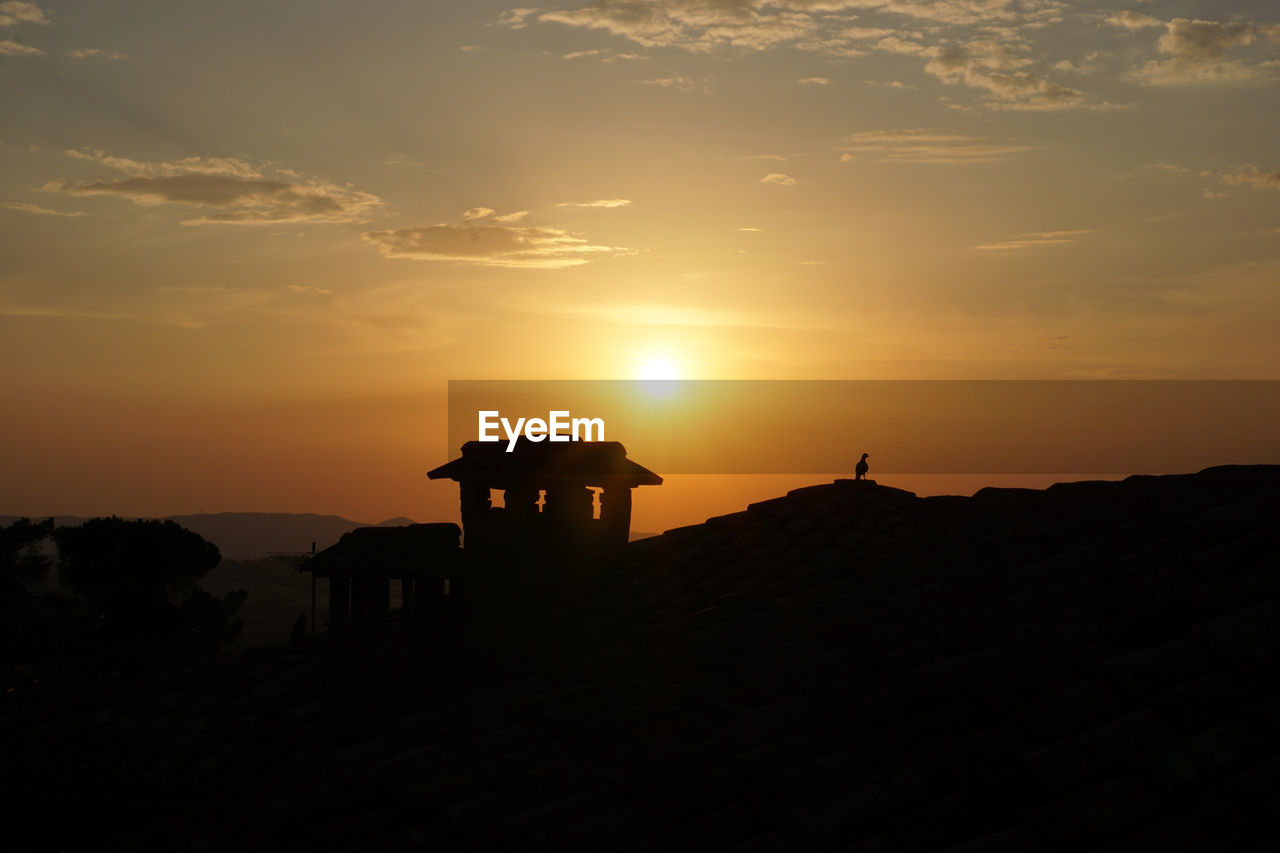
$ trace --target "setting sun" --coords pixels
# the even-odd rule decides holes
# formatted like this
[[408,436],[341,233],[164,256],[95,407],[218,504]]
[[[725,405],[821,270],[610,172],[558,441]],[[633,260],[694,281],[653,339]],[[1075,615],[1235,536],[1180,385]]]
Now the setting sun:
[[683,378],[677,364],[669,359],[663,358],[649,358],[640,363],[637,369],[635,378],[643,380],[674,380]]

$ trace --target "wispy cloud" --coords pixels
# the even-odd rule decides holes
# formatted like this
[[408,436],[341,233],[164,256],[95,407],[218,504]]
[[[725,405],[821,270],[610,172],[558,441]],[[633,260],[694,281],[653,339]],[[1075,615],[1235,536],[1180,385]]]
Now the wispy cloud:
[[767,174],[759,179],[759,183],[768,184],[786,187],[797,185],[797,179],[783,173],[774,172]]
[[[994,25],[990,22],[976,32],[972,29],[925,28],[928,38],[919,33],[900,32],[880,39],[874,46],[877,51],[917,57],[927,60],[923,70],[947,85],[963,86],[983,94],[986,99],[980,104],[987,109],[1011,111],[1108,110],[1119,109],[1118,105],[1094,99],[1081,90],[1056,82],[1042,72],[1031,70],[1038,60],[1028,36],[1042,25],[1059,22],[1064,5],[1056,2],[1014,4],[1005,1],[949,3],[939,0],[934,9],[949,6],[957,14],[944,17],[944,23],[956,24],[969,18],[970,13],[988,14],[998,10],[1009,13],[1008,24]],[[1051,67],[1055,71],[1090,72],[1094,67],[1088,64],[1100,55],[1095,50],[1083,66],[1062,60]]]
[[44,51],[38,48],[26,45],[16,41],[7,40],[0,40],[0,56],[41,56],[46,55]]
[[[1227,186],[1280,191],[1280,171],[1266,172],[1253,164],[1236,165],[1225,171],[1208,170],[1202,169],[1198,171],[1178,165],[1160,162],[1151,166],[1156,169],[1173,174],[1191,176],[1202,178],[1218,178]],[[1230,193],[1218,192],[1206,188],[1203,193],[1204,198],[1222,198]]]
[[6,0],[0,4],[0,27],[14,26],[21,23],[47,24],[50,22],[46,12],[35,3],[18,0]]
[[1221,22],[1176,18],[1166,23],[1155,21],[1166,29],[1156,44],[1164,59],[1151,60],[1130,75],[1136,81],[1146,85],[1161,86],[1248,81],[1269,74],[1276,63],[1272,60],[1250,61],[1226,58],[1227,53],[1262,42],[1280,42],[1280,24],[1261,24],[1243,21]]
[[874,80],[866,80],[866,85],[874,87],[888,88],[904,90],[918,90],[917,86],[907,84],[901,81],[895,80],[887,82],[882,82]]
[[97,195],[123,197],[140,206],[171,204],[208,208],[210,212],[182,221],[185,225],[226,224],[332,223],[365,221],[383,202],[377,196],[278,168],[269,176],[264,174],[264,168],[236,158],[214,157],[190,157],[168,162],[145,162],[106,154],[98,149],[66,151],[74,158],[93,162],[127,174],[123,179],[75,183],[62,179],[49,182],[43,189],[83,196]]
[[848,145],[842,147],[842,160],[868,159],[887,162],[949,164],[983,163],[997,161],[1030,150],[1030,146],[992,140],[945,130],[917,128],[913,129],[890,129],[858,132],[848,138]]
[[694,90],[698,84],[693,78],[681,75],[674,75],[670,76],[640,80],[640,83],[667,89],[672,89],[682,92],[690,92]]
[[1013,46],[995,39],[977,38],[962,44],[950,44],[929,50],[930,59],[924,70],[947,85],[961,85],[988,93],[989,99],[983,106],[1002,110],[1047,111],[1073,109],[1115,109],[1116,105],[1090,101],[1082,91],[1061,84],[1026,70],[1032,61],[1017,44]]
[[721,3],[702,0],[655,0],[648,2],[633,0],[594,0],[581,8],[546,10],[525,8],[512,10],[502,15],[501,22],[518,30],[535,21],[603,31],[626,38],[644,47],[679,47],[693,51],[704,51],[720,47],[732,47],[755,50],[812,37],[820,28],[817,16],[801,9],[824,5],[831,9],[843,3],[761,2],[757,0],[727,0]]
[[822,77],[807,77],[799,80],[798,82],[803,85],[828,86],[831,82],[830,78]]
[[110,51],[98,48],[82,48],[65,51],[67,56],[76,59],[97,59],[109,61],[120,61],[128,59],[128,55],[122,52],[116,51]]
[[80,217],[87,215],[84,211],[60,211],[47,208],[31,203],[15,201],[3,202],[0,206],[13,210],[39,215],[70,218]]
[[462,212],[464,222],[478,222],[482,220],[490,220],[496,222],[509,223],[518,221],[528,216],[529,211],[524,210],[503,214],[497,214],[493,209],[486,207],[474,207]]
[[854,26],[858,11],[869,10],[931,26],[1037,27],[1061,21],[1067,7],[1061,0],[595,0],[570,9],[515,8],[500,15],[499,23],[518,30],[539,22],[607,32],[648,48],[677,47],[696,53],[722,49],[761,50],[784,46],[845,57],[863,54],[855,45],[901,33],[893,28]]
[[69,149],[64,152],[72,158],[98,163],[134,176],[163,177],[192,174],[217,175],[245,178],[261,178],[263,174],[260,168],[238,158],[220,157],[189,157],[167,162],[146,162],[110,155],[102,149]]
[[[1033,63],[1025,35],[1047,26],[1064,22],[1070,6],[1063,0],[594,0],[574,8],[550,9],[523,7],[504,13],[499,22],[520,30],[535,24],[554,24],[612,33],[647,48],[674,47],[697,53],[737,49],[751,51],[787,48],[839,58],[862,56],[872,50],[918,56],[928,61],[927,71],[946,83],[964,85],[987,93],[989,109],[1011,110],[1110,109],[1114,106],[1092,100],[1084,93],[1022,67]],[[669,77],[646,82],[689,88],[689,78]],[[881,19],[868,27],[858,17],[866,11]],[[818,85],[827,78],[811,77],[803,81]],[[1139,18],[1118,16],[1116,20],[1137,23]]]
[[488,219],[478,222],[472,221],[459,225],[443,224],[399,229],[363,232],[362,237],[387,257],[511,268],[553,269],[582,265],[602,256],[632,254],[630,249],[592,243],[582,236],[557,228],[492,224]]
[[1165,26],[1165,22],[1157,18],[1131,10],[1123,10],[1107,14],[1103,21],[1109,25],[1135,31],[1151,28],[1161,28]]
[[517,7],[500,13],[497,23],[515,29],[523,29],[531,21],[536,21],[541,9],[527,7]]
[[558,207],[583,208],[618,208],[630,206],[632,202],[628,199],[614,198],[582,202],[563,202],[556,205]]
[[1255,189],[1268,189],[1280,191],[1280,171],[1267,173],[1262,171],[1255,165],[1238,166],[1232,171],[1224,174],[1222,178],[1225,183],[1235,186],[1248,186]]
[[979,25],[992,28],[1002,25],[1018,24],[1037,26],[1060,22],[1068,7],[1060,0],[959,0],[851,0],[851,2],[826,4],[814,3],[806,4],[813,6],[829,5],[863,9],[877,9],[921,22],[962,26]]
[[[888,38],[897,38],[900,34],[898,30],[880,27],[863,27],[853,26],[844,28],[841,33],[842,37],[857,41],[878,41]],[[915,37],[919,38],[920,34],[916,32]]]
[[1008,252],[1029,248],[1051,245],[1060,245],[1074,242],[1079,238],[1094,233],[1093,229],[1079,229],[1042,232],[1031,232],[1014,239],[998,242],[977,245],[972,248],[980,251],[997,253]]

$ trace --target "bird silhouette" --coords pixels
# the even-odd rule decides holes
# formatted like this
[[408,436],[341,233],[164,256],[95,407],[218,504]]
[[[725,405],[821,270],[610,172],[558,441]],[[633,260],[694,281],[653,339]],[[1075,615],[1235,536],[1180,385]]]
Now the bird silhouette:
[[864,479],[869,469],[867,461],[869,454],[864,452],[860,460],[855,467],[855,479],[860,480]]

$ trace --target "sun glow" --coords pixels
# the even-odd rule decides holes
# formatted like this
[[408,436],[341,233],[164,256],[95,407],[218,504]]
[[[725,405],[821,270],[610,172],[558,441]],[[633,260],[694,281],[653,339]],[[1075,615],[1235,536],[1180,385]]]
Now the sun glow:
[[637,368],[635,378],[642,380],[675,380],[681,378],[680,371],[678,365],[670,359],[662,358],[649,358],[640,363]]

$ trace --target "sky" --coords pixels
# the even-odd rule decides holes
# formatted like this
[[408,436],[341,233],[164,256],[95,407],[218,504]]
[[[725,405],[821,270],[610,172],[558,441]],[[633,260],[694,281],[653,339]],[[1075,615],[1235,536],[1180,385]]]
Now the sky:
[[[1280,297],[1280,12],[1272,2],[996,0],[576,0],[521,7],[501,2],[194,2],[2,0],[0,11],[0,421],[0,512],[147,515],[232,510],[332,512],[367,521],[400,515],[429,520],[455,511],[452,484],[426,483],[424,472],[441,463],[448,379],[750,378],[755,379],[1145,378],[1280,379]],[[719,502],[677,490],[660,519],[637,500],[637,527],[722,512],[755,486],[718,485]]]

